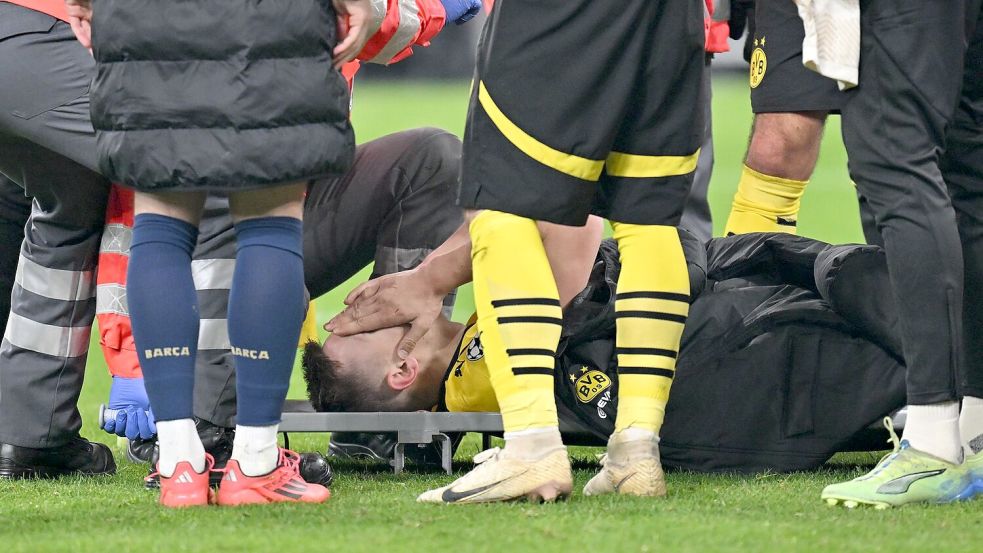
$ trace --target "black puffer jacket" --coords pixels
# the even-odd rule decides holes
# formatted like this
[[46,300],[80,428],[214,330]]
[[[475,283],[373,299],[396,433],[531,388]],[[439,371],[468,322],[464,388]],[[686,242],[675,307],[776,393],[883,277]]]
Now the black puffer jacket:
[[94,2],[93,43],[99,70],[91,92],[92,119],[96,132],[101,171],[112,180],[141,190],[246,189],[304,180],[347,170],[353,159],[354,137],[348,119],[349,92],[342,76],[332,66],[332,49],[336,42],[336,22],[331,0],[101,0]]

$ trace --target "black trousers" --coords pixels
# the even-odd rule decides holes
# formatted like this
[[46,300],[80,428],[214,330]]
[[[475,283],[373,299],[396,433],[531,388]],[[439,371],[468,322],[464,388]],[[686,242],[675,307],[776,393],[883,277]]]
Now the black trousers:
[[961,369],[962,394],[983,397],[983,9],[981,0],[975,0],[969,10],[968,25],[974,28],[970,34],[969,46],[966,54],[962,87],[958,105],[947,134],[946,151],[941,164],[941,170],[949,189],[955,210],[962,247],[965,275],[963,316],[964,336]]
[[[959,398],[959,372],[968,373],[962,366],[964,266],[960,235],[972,238],[967,262],[977,266],[966,282],[970,288],[979,288],[980,262],[969,257],[979,257],[980,171],[980,107],[979,37],[974,37],[974,49],[967,57],[967,45],[979,13],[979,0],[866,0],[861,3],[862,30],[860,84],[842,108],[843,136],[849,156],[850,173],[873,212],[886,251],[892,292],[898,308],[907,373],[908,403],[930,404]],[[954,209],[943,170],[947,170],[958,204]],[[961,217],[957,226],[957,211],[976,215]],[[974,293],[967,299],[980,303]],[[947,131],[951,149],[946,151]],[[980,306],[969,306],[977,314]],[[962,175],[952,173],[958,166]]]

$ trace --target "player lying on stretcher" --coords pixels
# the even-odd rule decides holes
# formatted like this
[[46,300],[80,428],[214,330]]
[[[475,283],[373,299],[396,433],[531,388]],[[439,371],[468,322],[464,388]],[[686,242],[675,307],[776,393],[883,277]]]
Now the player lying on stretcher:
[[[904,374],[892,303],[882,285],[887,277],[882,250],[871,246],[832,246],[811,239],[783,234],[753,234],[716,239],[704,244],[680,230],[689,267],[693,301],[682,344],[660,444],[665,465],[704,471],[804,470],[817,467],[869,425],[904,405]],[[455,234],[416,269],[383,277],[358,286],[347,299],[348,308],[325,326],[334,333],[321,345],[308,342],[303,361],[309,396],[316,410],[338,412],[438,410],[464,412],[498,411],[483,357],[480,331],[473,316],[467,324],[452,322],[439,313],[444,294],[470,279],[470,246],[465,229]],[[601,445],[613,430],[618,398],[618,380],[614,342],[614,293],[620,268],[616,244],[601,240],[602,222],[594,218],[583,228],[539,224],[564,306],[564,328],[555,366],[555,390],[561,425],[572,439],[594,438]]]

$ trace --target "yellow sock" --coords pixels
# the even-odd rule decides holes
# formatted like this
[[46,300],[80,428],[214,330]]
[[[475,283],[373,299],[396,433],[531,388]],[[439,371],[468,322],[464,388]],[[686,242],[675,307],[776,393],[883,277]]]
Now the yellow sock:
[[501,411],[505,432],[513,432],[558,426],[554,389],[554,357],[561,333],[562,313],[556,286],[536,223],[532,220],[501,212],[483,211],[470,224],[475,302],[481,339],[492,385]]
[[800,200],[808,181],[792,180],[760,173],[744,165],[725,230],[726,235],[756,232],[782,232],[796,234],[797,218],[800,206]]
[[688,314],[690,288],[687,267],[676,227],[612,223],[615,238],[618,243],[622,265],[616,295],[616,346],[619,380],[619,398],[615,431],[620,432],[629,428],[659,432],[662,425],[684,324]]

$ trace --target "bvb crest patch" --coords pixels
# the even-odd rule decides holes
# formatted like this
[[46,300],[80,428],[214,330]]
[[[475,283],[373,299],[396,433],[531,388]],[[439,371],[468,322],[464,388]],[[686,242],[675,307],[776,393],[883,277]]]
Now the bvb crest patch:
[[754,41],[755,48],[752,52],[750,62],[750,67],[749,82],[752,89],[760,85],[767,70],[767,57],[763,49],[767,39],[763,36],[760,40],[756,39]]
[[480,333],[478,333],[468,344],[465,350],[467,360],[473,362],[483,358],[483,347],[480,340]]
[[592,370],[586,366],[581,366],[580,373],[571,375],[571,379],[575,381],[575,384],[578,400],[584,403],[589,403],[611,386],[611,381],[608,376],[601,372],[596,370]]

